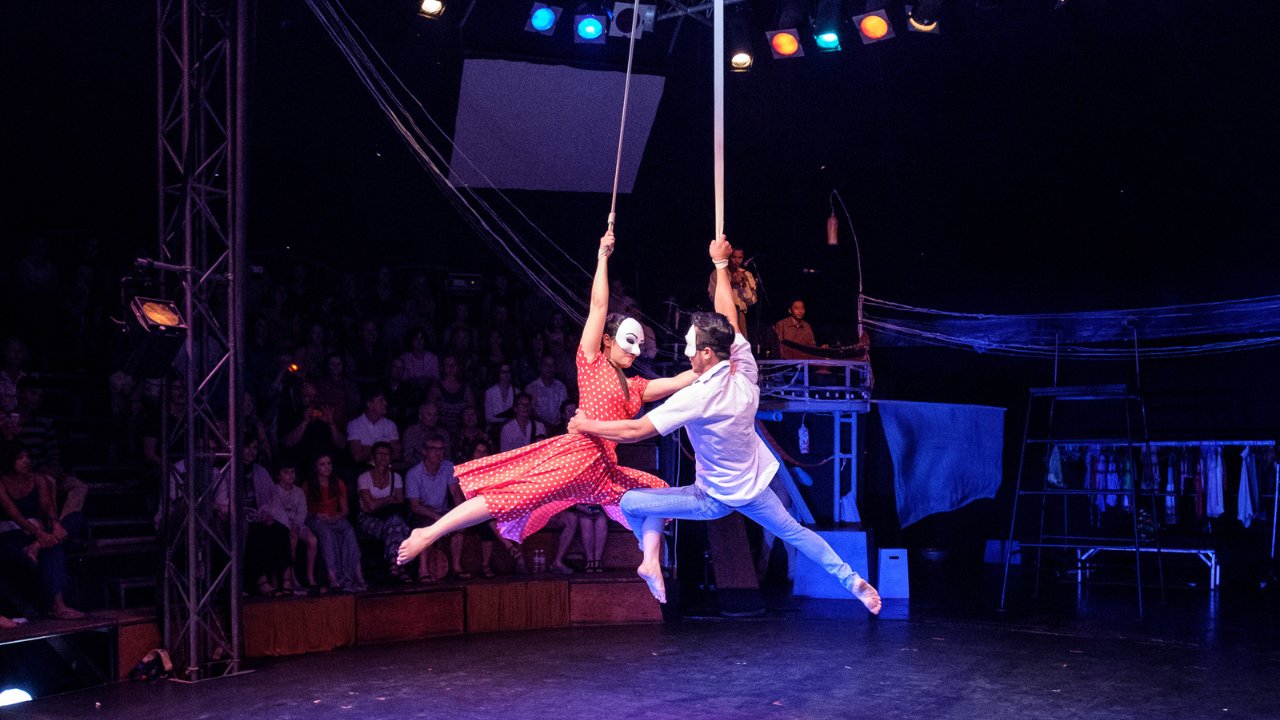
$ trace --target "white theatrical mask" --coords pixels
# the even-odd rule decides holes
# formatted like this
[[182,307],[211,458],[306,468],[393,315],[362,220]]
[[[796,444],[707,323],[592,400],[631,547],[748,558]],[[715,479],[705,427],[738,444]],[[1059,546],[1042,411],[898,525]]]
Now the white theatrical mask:
[[696,328],[692,324],[685,337],[686,341],[685,355],[690,358],[693,358],[697,353]]
[[614,336],[615,343],[627,353],[635,357],[641,356],[641,346],[644,341],[644,331],[642,326],[635,318],[628,317],[620,323]]

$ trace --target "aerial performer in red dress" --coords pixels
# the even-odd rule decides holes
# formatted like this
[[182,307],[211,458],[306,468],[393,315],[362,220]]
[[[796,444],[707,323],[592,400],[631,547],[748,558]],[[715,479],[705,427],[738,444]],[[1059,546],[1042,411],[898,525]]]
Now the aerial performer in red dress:
[[[610,517],[630,528],[618,507],[622,494],[630,489],[668,487],[666,482],[655,476],[617,464],[616,443],[601,438],[569,433],[457,466],[455,473],[466,500],[428,527],[416,529],[400,546],[396,563],[404,565],[441,538],[466,527],[495,519],[500,535],[519,542],[543,527],[552,516],[576,504],[601,505]],[[671,378],[648,380],[623,374],[640,354],[645,332],[637,319],[608,313],[609,287],[607,265],[615,244],[612,229],[601,236],[588,313],[576,357],[580,407],[592,418],[621,420],[636,417],[644,403],[662,399],[689,385],[697,375],[691,370]]]

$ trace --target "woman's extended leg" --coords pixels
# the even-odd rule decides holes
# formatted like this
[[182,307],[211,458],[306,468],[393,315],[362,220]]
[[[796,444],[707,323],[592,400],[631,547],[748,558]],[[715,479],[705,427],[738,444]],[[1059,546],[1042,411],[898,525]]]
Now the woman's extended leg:
[[439,539],[451,533],[492,519],[484,497],[478,496],[465,501],[451,510],[432,525],[414,530],[406,540],[399,547],[396,563],[403,566]]

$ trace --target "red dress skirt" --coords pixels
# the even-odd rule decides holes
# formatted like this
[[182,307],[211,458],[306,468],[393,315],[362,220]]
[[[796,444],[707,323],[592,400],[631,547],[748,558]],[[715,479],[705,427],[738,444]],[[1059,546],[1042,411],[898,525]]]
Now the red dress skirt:
[[[456,466],[454,473],[466,498],[484,497],[501,535],[509,539],[519,541],[541,529],[552,516],[576,504],[600,504],[610,517],[627,526],[618,506],[623,493],[630,489],[668,487],[662,479],[635,469],[617,465],[616,443],[595,437],[566,434]],[[642,395],[649,380],[637,377],[628,379],[625,393],[618,372],[601,352],[588,364],[580,347],[576,357],[581,411],[593,419],[606,420],[629,419],[635,416],[643,405]]]

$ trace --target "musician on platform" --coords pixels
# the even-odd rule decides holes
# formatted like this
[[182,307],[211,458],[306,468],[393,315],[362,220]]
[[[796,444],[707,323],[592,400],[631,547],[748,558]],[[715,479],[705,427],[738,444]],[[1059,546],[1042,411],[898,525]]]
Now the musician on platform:
[[812,327],[808,322],[804,320],[806,310],[804,300],[796,299],[789,305],[788,316],[774,323],[774,330],[778,341],[780,358],[785,359],[806,359],[812,356],[787,344],[789,343],[811,347],[816,347],[816,342]]

